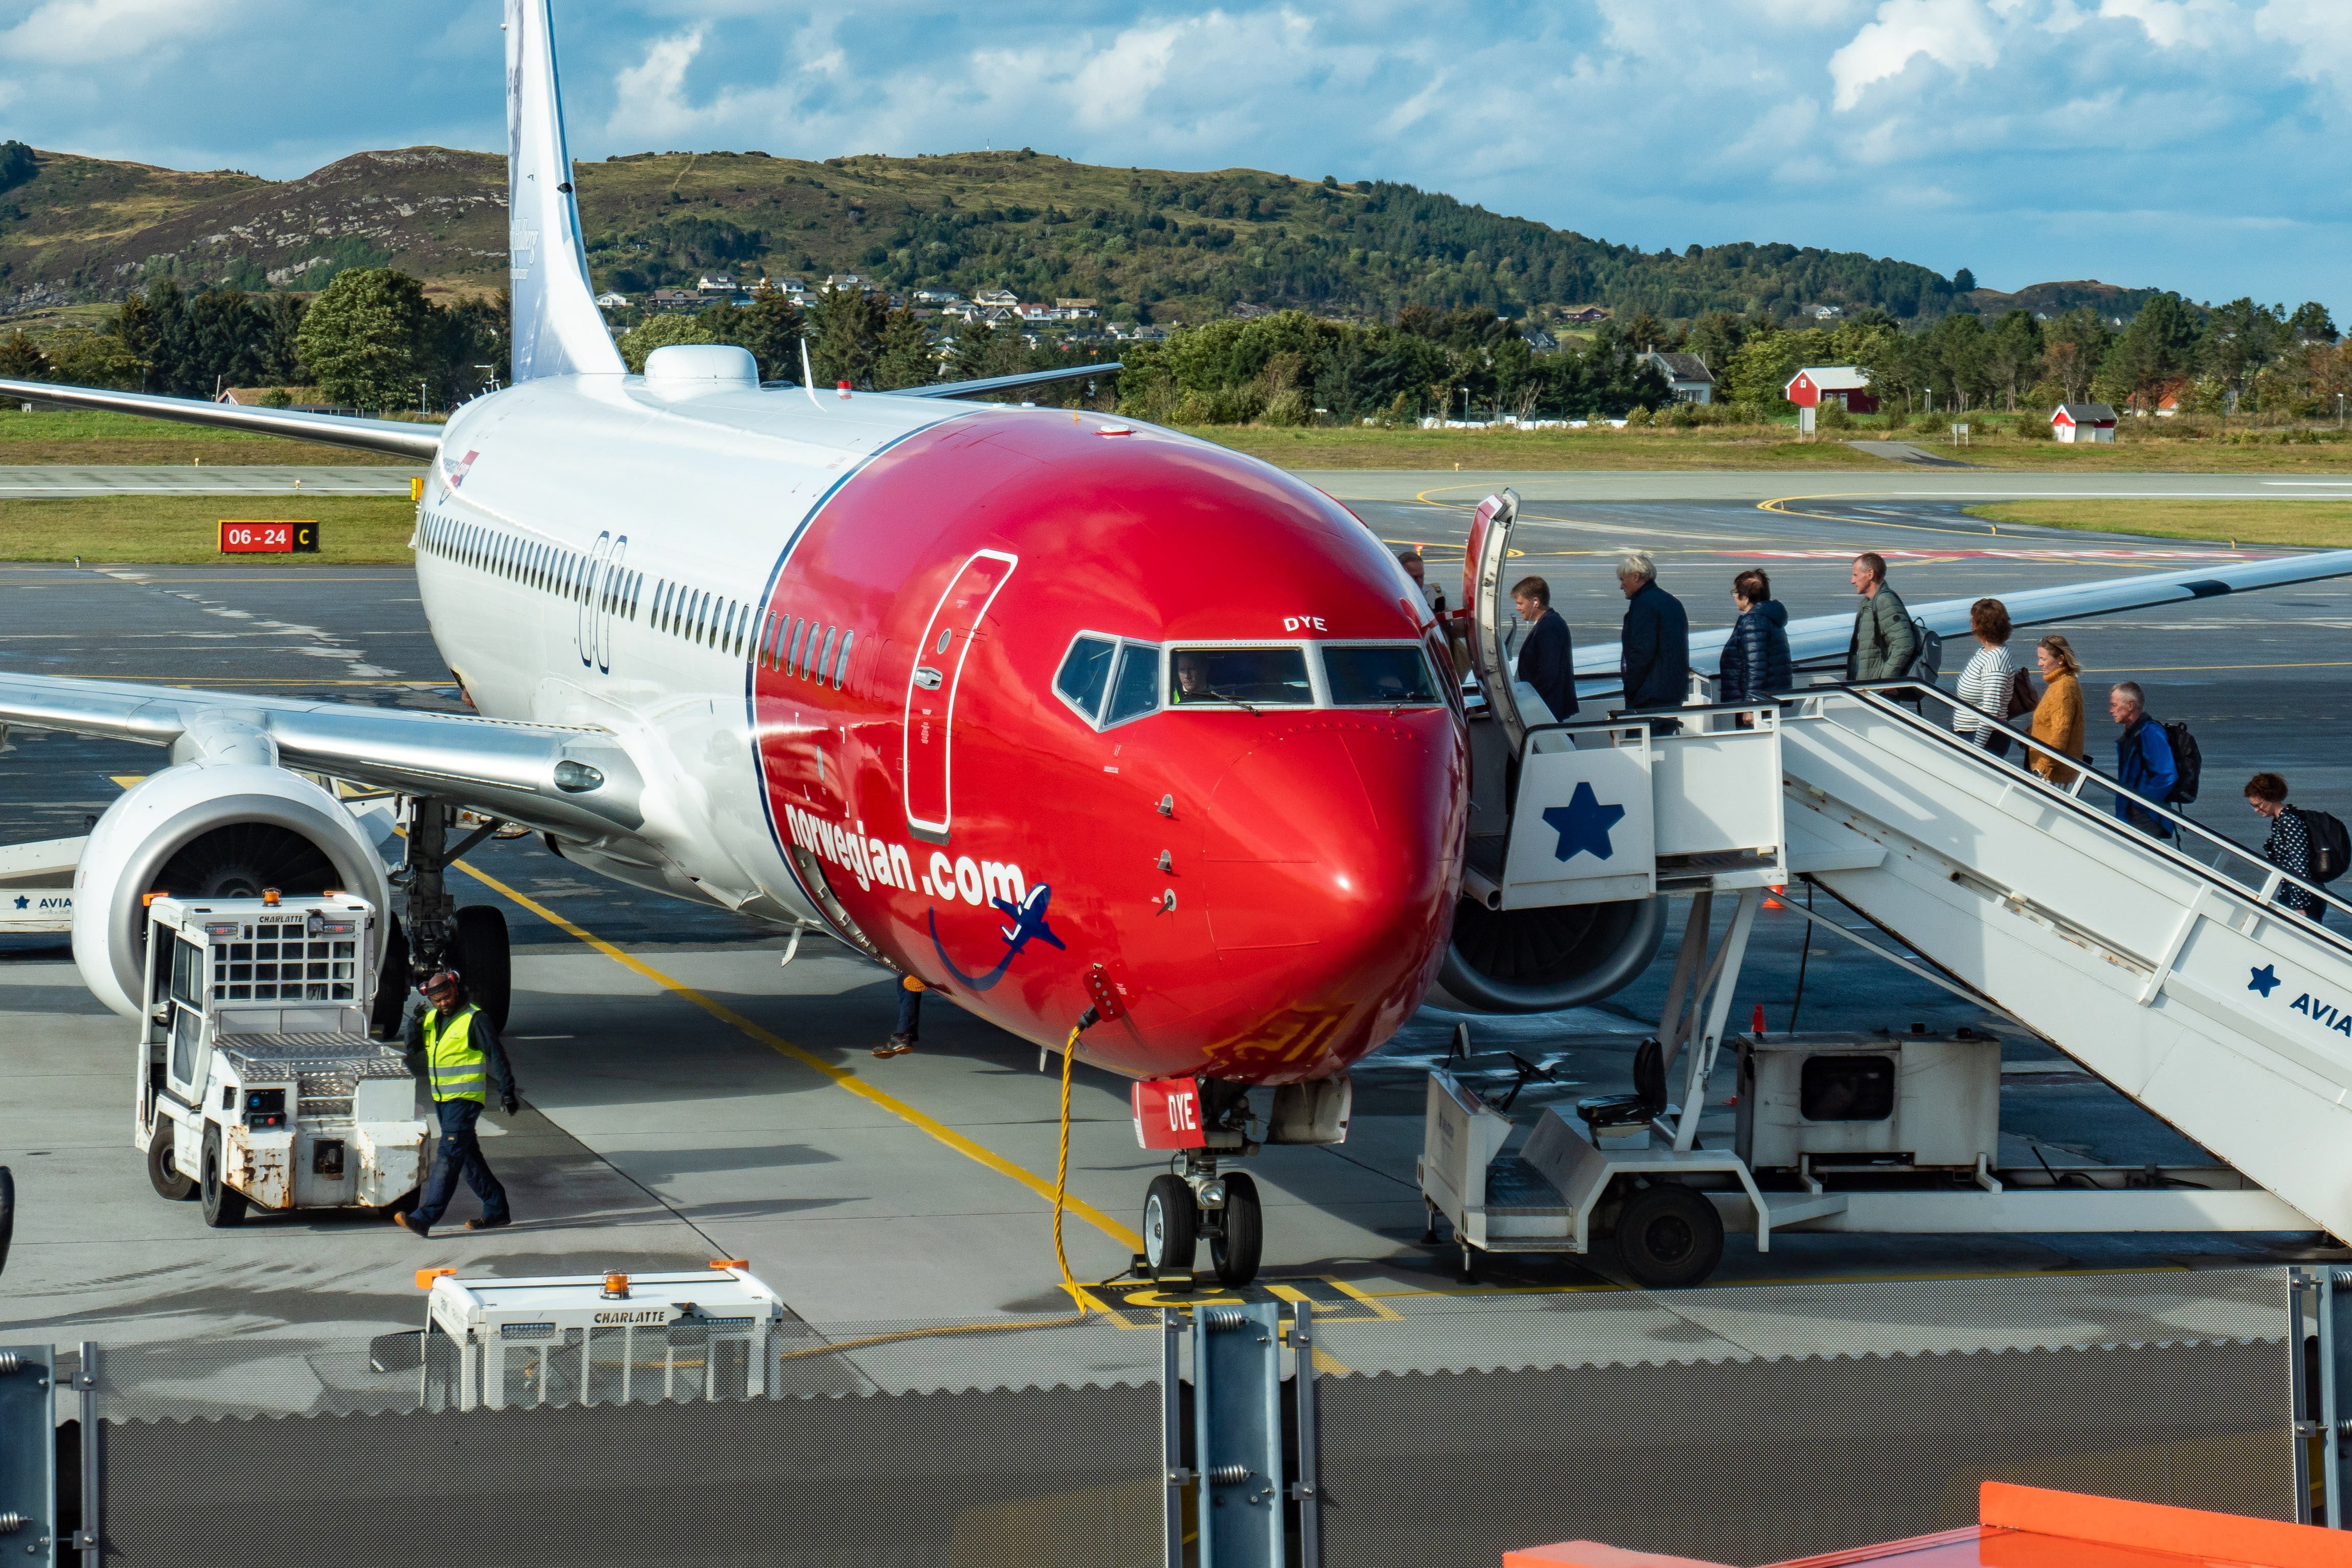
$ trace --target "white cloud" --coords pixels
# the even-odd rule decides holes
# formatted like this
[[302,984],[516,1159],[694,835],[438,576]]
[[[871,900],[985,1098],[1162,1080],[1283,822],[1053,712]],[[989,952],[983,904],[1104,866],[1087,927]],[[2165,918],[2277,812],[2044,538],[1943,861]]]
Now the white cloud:
[[230,20],[226,0],[47,0],[0,36],[0,58],[29,64],[70,66],[97,64],[131,58],[177,42],[227,28]]
[[1854,108],[1871,84],[1903,73],[1921,55],[1958,73],[1996,64],[2000,50],[1980,0],[1884,0],[1874,21],[1860,29],[1852,41],[1832,56],[1827,66],[1835,87],[1834,105],[1840,111]]

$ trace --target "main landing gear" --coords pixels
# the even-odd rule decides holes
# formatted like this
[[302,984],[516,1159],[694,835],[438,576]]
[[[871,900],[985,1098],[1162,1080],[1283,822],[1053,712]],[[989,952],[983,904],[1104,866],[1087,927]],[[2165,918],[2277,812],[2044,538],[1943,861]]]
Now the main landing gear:
[[421,796],[408,802],[404,861],[391,878],[402,895],[400,915],[389,920],[388,943],[370,1019],[373,1031],[385,1039],[397,1032],[408,990],[436,967],[452,963],[465,977],[467,995],[503,1031],[510,1010],[512,966],[504,913],[495,905],[457,906],[446,891],[446,868],[487,838],[512,836],[506,822],[485,820],[453,844],[449,837],[460,825],[457,805]]

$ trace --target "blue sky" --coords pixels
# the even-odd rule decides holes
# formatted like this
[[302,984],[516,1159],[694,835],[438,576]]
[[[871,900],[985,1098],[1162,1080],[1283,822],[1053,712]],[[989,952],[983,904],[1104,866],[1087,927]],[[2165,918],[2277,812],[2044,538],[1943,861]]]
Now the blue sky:
[[[1307,176],[1391,177],[1646,250],[1751,238],[1893,255],[2000,287],[2074,277],[2178,287],[2198,298],[2321,299],[2347,315],[2346,139],[2352,89],[2352,0],[1557,0],[1552,4],[1107,5],[1098,0],[1000,0],[993,5],[556,0],[574,156],[665,149],[755,148],[801,157],[1025,145],[1089,162],[1192,169],[1248,165]],[[291,177],[352,151],[424,142],[493,150],[503,143],[498,0],[408,0],[397,6],[331,5],[291,0],[0,0],[0,133],[55,150]]]

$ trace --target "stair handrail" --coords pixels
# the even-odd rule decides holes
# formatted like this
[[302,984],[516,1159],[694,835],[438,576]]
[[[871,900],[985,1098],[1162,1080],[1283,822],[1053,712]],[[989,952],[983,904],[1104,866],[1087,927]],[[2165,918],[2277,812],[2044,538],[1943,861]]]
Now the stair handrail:
[[[1962,703],[1941,688],[1915,680],[1828,683],[1787,693],[1783,703],[1796,706],[1832,693],[1844,693],[1862,700],[1872,710],[1932,737],[1952,751],[2016,776],[2006,782],[2028,781],[2039,791],[2106,830],[2129,832],[2138,846],[2160,852],[2231,893],[2301,922],[2303,927],[2352,954],[2352,942],[2322,924],[2275,902],[2279,892],[2289,885],[2318,898],[2323,904],[2352,917],[2352,905],[2314,884],[2283,871],[2253,850],[2214,832],[2122,785],[2093,766],[2003,724],[2011,739],[2077,774],[2072,787],[2058,787],[2032,771],[1977,746],[1973,739],[1903,706],[1895,696],[1932,696],[1955,712],[1963,710],[1991,724],[2002,722]],[[2078,791],[2085,779],[2173,824],[2179,833],[2189,835],[2262,873],[2257,885],[2248,885],[2183,852],[2174,842],[2150,835],[2081,800]]]

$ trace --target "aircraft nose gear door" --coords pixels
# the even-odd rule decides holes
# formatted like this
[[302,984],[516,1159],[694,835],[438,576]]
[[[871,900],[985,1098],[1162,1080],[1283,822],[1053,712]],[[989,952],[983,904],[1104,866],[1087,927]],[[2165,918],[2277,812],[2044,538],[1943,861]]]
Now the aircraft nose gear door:
[[940,599],[919,643],[908,688],[903,727],[905,795],[909,830],[916,837],[935,843],[946,843],[951,817],[950,745],[955,706],[961,673],[981,621],[1018,562],[1013,555],[982,549],[966,562]]
[[1519,708],[1505,652],[1504,635],[1514,617],[1502,580],[1509,555],[1509,543],[1519,499],[1515,491],[1507,488],[1482,502],[1474,515],[1465,553],[1463,602],[1472,618],[1471,641],[1475,667],[1490,712],[1502,729],[1512,756],[1518,755],[1528,726]]

